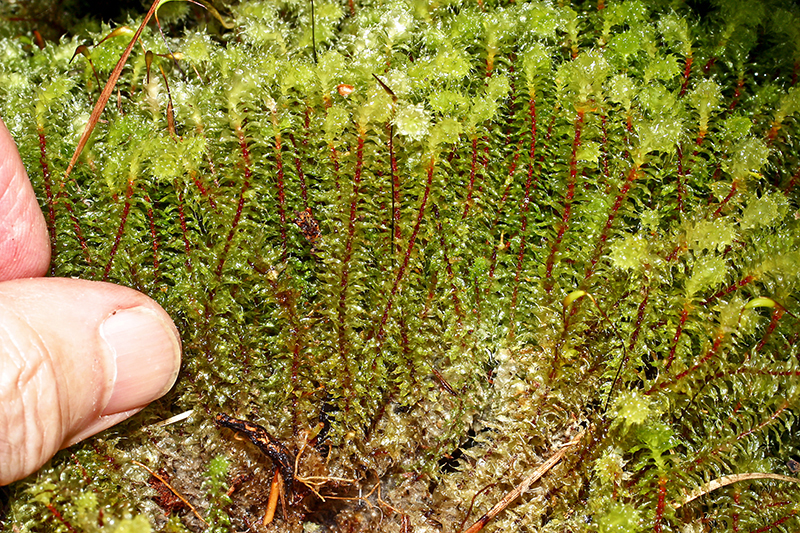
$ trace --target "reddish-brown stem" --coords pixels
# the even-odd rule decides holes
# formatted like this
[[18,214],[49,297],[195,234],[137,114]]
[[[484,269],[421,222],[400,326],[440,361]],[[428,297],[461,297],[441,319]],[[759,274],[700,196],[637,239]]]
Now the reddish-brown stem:
[[607,117],[604,112],[601,117],[601,164],[603,171],[604,180],[607,186],[610,176],[608,152]]
[[44,130],[42,125],[38,125],[38,135],[40,151],[40,163],[42,168],[43,180],[46,194],[47,214],[47,225],[51,243],[51,248],[55,247],[56,240],[55,219],[55,209],[51,177],[46,150],[46,139]]
[[783,190],[784,193],[788,194],[794,187],[797,182],[800,181],[800,166],[795,173],[786,185]]
[[[275,139],[276,179],[276,184],[278,195],[278,208],[280,223],[280,231],[282,243],[283,255],[285,261],[288,247],[288,243],[286,223],[285,195],[284,184],[284,172],[282,156],[282,138],[280,132],[276,132]],[[277,131],[277,118],[273,112],[273,123]]]
[[618,194],[612,207],[607,220],[594,251],[590,264],[586,271],[585,278],[587,280],[593,275],[595,267],[601,256],[617,213],[631,188],[639,173],[639,167],[635,164],[631,166],[624,183]]
[[[309,207],[307,189],[304,173],[297,143],[293,135],[289,132],[289,138],[295,150],[294,160],[300,186],[301,196],[303,203],[303,207],[308,210]],[[302,142],[304,148],[307,144],[307,140],[304,138]],[[308,122],[308,112],[306,112],[306,122]]]
[[[353,190],[350,203],[345,249],[342,261],[342,270],[339,284],[340,292],[337,310],[337,322],[339,355],[342,363],[345,389],[350,389],[352,379],[349,368],[349,352],[347,344],[346,306],[350,269],[350,262],[352,257],[357,217],[358,198],[363,166],[363,155],[365,139],[365,132],[360,129],[357,142],[356,161],[353,182]],[[350,398],[345,397],[345,410],[349,410]]]
[[685,66],[683,76],[684,80],[682,84],[679,96],[683,96],[686,92],[690,78],[692,65],[693,61],[693,58],[690,54],[685,61]]
[[291,340],[287,343],[292,355],[292,359],[290,384],[290,395],[292,407],[292,429],[294,434],[297,435],[299,431],[299,412],[298,408],[299,388],[299,371],[301,359],[301,347],[303,346],[302,335],[302,327],[297,315],[297,307],[294,293],[290,290],[278,292],[276,296],[279,303],[286,311],[288,318]]
[[708,305],[712,300],[725,296],[741,288],[755,280],[755,275],[749,275],[737,282],[713,295],[706,300],[705,299],[704,305]]
[[124,206],[116,236],[110,253],[109,258],[104,270],[102,281],[107,281],[110,271],[122,237],[129,213],[130,213],[131,204],[130,200],[133,192],[133,181],[129,180],[126,192]]
[[419,231],[424,214],[426,205],[431,189],[435,166],[435,156],[431,155],[427,171],[427,180],[423,196],[421,201],[416,220],[403,260],[403,262],[398,271],[383,312],[377,335],[379,349],[382,344],[385,327],[388,317],[394,302],[394,298],[410,261],[411,256],[414,244]]
[[[402,249],[400,243],[402,235],[401,230],[401,205],[400,182],[398,167],[393,141],[393,126],[390,122],[388,126],[389,134],[388,145],[390,156],[390,166],[392,189],[392,220],[393,230],[391,252],[393,256],[395,252],[400,253]],[[395,251],[395,242],[397,248]]]
[[719,216],[726,205],[736,193],[738,188],[736,180],[734,181],[728,194],[720,203],[718,207],[713,214],[711,218],[715,218]]
[[701,359],[690,368],[681,372],[671,379],[665,381],[650,388],[645,394],[649,395],[656,391],[664,388],[671,384],[679,381],[696,370],[714,356],[717,352],[725,336],[723,330],[718,330],[713,343],[711,347]]
[[761,528],[752,531],[752,533],[764,533],[774,528],[779,526],[783,523],[789,520],[793,517],[797,515],[797,511],[793,511],[781,518]]
[[698,130],[698,134],[695,140],[695,146],[694,150],[692,154],[692,158],[694,159],[698,156],[700,148],[706,136],[707,136],[708,130],[702,128]]
[[57,509],[51,503],[46,503],[45,505],[50,512],[52,513],[56,520],[66,527],[70,533],[76,533],[76,531],[70,523],[66,521]]
[[158,254],[158,239],[152,206],[152,202],[148,195],[145,195],[145,200],[147,203],[147,214],[149,222],[152,240],[153,251],[153,255],[154,277],[157,277],[158,267],[159,267]]
[[451,283],[451,287],[453,302],[459,328],[462,326],[462,319],[463,313],[461,309],[460,300],[458,296],[458,289],[453,280],[455,276],[447,252],[447,248],[441,221],[440,217],[440,213],[437,205],[433,203],[432,207],[436,220],[437,230],[439,237],[440,245],[443,253],[443,257],[448,277]]
[[88,264],[92,264],[93,263],[87,243],[83,235],[79,222],[79,220],[75,213],[72,205],[65,192],[62,190],[58,196],[58,200],[61,201],[68,213],[72,222],[75,232],[76,237],[83,252],[85,258]]
[[658,498],[654,521],[654,533],[661,533],[662,529],[662,525],[666,496],[666,489],[667,477],[661,476],[658,482]]
[[669,355],[664,367],[665,371],[669,370],[675,357],[676,349],[691,308],[689,302],[686,302],[683,309],[673,340]]
[[730,103],[728,108],[729,112],[734,110],[738,104],[740,100],[741,94],[741,90],[744,85],[744,79],[740,77],[737,81],[733,97]]
[[334,170],[334,177],[335,187],[337,191],[340,191],[339,175],[340,171],[340,166],[338,158],[338,153],[332,142],[329,145],[330,154],[330,158],[333,164]]
[[210,206],[214,209],[216,209],[216,203],[213,198],[209,195],[208,191],[202,183],[197,175],[197,173],[191,170],[190,176],[193,181],[200,192],[204,196],[208,199]]
[[[522,216],[520,232],[520,240],[510,312],[510,328],[509,332],[512,337],[515,333],[515,316],[518,297],[520,279],[523,265],[526,242],[528,221],[527,214],[530,205],[531,193],[534,180],[534,163],[536,155],[537,125],[537,117],[535,103],[535,98],[529,99],[529,116],[531,120],[531,141],[529,155],[528,175],[526,181],[524,195],[521,202],[520,208]],[[579,112],[576,122],[576,137],[579,138],[580,125],[583,120],[583,113]]]
[[644,297],[638,308],[637,313],[637,317],[633,333],[632,333],[629,345],[629,351],[632,351],[634,348],[637,340],[640,333],[642,323],[644,318],[644,314],[646,309],[649,298],[649,286],[646,286]]
[[188,236],[186,220],[183,197],[183,191],[178,191],[178,208],[179,220],[182,232],[187,270],[192,271],[191,254],[191,245]]
[[781,319],[785,312],[785,308],[778,306],[774,308],[772,315],[770,323],[767,328],[764,335],[759,343],[755,348],[755,352],[759,352],[767,341],[769,337],[774,331],[777,326],[779,320]]
[[683,202],[683,198],[685,194],[684,184],[686,178],[683,163],[683,152],[679,143],[677,149],[677,163],[678,171],[677,194],[677,204],[679,213],[683,213],[684,209]]
[[472,146],[472,153],[470,175],[466,198],[464,204],[462,219],[465,219],[469,210],[472,200],[472,196],[476,172],[477,160],[477,135],[473,135],[471,144]]
[[150,19],[154,14],[160,4],[159,0],[154,0],[149,9],[131,40],[124,50],[111,74],[94,107],[67,168],[63,180],[67,180],[102,113],[110,97],[114,87],[135,44]]
[[737,435],[735,440],[740,440],[754,433],[759,431],[775,420],[789,405],[789,401],[784,401],[784,403],[767,419],[762,422],[756,426]]
[[232,221],[225,243],[224,247],[219,259],[216,271],[217,278],[221,277],[224,265],[239,224],[243,211],[246,193],[250,186],[250,182],[252,174],[251,169],[250,154],[246,139],[240,125],[236,125],[235,129],[239,143],[242,155],[244,178],[239,195],[236,212]]
[[584,113],[579,111],[575,121],[573,142],[570,160],[567,187],[564,199],[564,205],[561,223],[557,234],[552,245],[546,264],[545,271],[545,287],[548,292],[552,289],[552,272],[555,260],[555,256],[565,233],[568,228],[577,179],[577,153],[580,143],[583,121],[584,123]]
[[[522,138],[518,143],[513,156],[509,165],[508,177],[507,184],[499,201],[496,208],[496,214],[492,222],[492,229],[495,229],[502,215],[505,204],[509,197],[512,183],[512,178],[516,170],[521,153]],[[506,246],[502,244],[493,247],[488,275],[488,279],[493,279],[496,266],[498,251]],[[533,185],[535,189],[535,179]]]

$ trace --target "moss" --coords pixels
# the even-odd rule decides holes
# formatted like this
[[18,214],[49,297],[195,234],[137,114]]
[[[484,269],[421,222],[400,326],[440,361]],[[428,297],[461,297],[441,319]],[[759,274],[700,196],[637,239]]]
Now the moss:
[[[798,484],[774,480],[737,481],[683,505],[685,496],[711,480],[740,472],[787,474],[798,457],[798,248],[798,45],[790,23],[799,13],[776,2],[720,2],[701,17],[682,2],[518,3],[331,2],[317,5],[314,40],[309,3],[247,1],[229,7],[234,28],[226,33],[197,9],[163,29],[179,61],[156,55],[148,72],[146,51],[168,53],[158,32],[146,31],[74,172],[66,181],[63,174],[99,91],[89,60],[104,80],[128,39],[114,36],[69,62],[82,42],[99,43],[113,28],[106,26],[38,48],[25,27],[4,20],[0,42],[0,112],[17,140],[43,206],[54,244],[53,274],[115,281],[147,292],[167,309],[179,325],[187,353],[177,388],[132,420],[61,453],[35,475],[12,486],[3,531],[137,530],[394,531],[458,531],[484,513],[576,432],[585,427],[589,435],[531,490],[487,525],[485,531],[574,531],[797,530]],[[269,526],[260,526],[271,490],[271,460],[212,421],[217,410],[258,423],[299,456],[297,490]],[[139,463],[159,472],[198,512],[168,498]],[[189,416],[167,426],[158,423],[182,412]]]

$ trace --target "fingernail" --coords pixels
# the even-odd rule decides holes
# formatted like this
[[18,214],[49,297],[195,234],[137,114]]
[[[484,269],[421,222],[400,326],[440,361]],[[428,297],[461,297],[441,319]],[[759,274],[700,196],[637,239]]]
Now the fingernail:
[[136,307],[118,311],[105,319],[100,328],[100,333],[110,348],[116,363],[116,372],[111,397],[102,414],[106,416],[141,407],[165,394],[173,385],[177,376],[180,364],[180,340],[171,325],[164,322],[160,316],[153,311],[144,307]]

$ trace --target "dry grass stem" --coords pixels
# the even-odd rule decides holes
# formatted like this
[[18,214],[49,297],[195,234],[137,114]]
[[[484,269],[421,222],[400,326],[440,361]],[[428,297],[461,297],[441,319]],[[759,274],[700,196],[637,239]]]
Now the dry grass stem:
[[186,504],[197,518],[206,525],[209,525],[198,512],[194,506],[174,488],[161,476],[144,464],[138,461],[134,460],[133,463],[143,468],[162,483],[178,498],[185,504]]
[[572,440],[565,444],[554,454],[516,487],[505,496],[491,509],[469,528],[461,533],[476,533],[482,530],[485,525],[492,519],[500,513],[511,503],[530,488],[531,485],[539,479],[561,460],[570,448],[579,443],[586,431],[587,430],[583,430]]
[[674,508],[678,509],[696,499],[717,489],[740,481],[760,479],[771,479],[796,483],[800,483],[800,478],[796,478],[783,475],[768,473],[759,473],[747,473],[724,476],[710,481],[690,493],[686,496],[681,501],[672,503]]

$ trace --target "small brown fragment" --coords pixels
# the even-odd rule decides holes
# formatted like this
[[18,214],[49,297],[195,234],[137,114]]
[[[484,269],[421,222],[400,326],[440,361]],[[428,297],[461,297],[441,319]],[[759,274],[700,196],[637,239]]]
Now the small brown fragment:
[[186,504],[171,491],[165,482],[169,482],[170,478],[165,469],[162,468],[157,471],[159,477],[151,473],[147,481],[148,485],[152,487],[157,492],[156,496],[151,499],[168,515],[187,507]]

